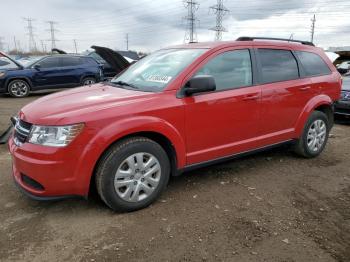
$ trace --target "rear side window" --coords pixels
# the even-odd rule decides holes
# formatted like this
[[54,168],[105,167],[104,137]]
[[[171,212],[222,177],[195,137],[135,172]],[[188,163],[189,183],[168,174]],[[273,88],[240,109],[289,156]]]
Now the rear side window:
[[313,76],[326,75],[331,73],[331,71],[327,65],[322,58],[318,55],[317,54],[303,51],[297,51],[296,53],[305,71],[306,76]]
[[50,68],[59,67],[60,65],[60,61],[59,57],[46,57],[48,58],[44,58],[44,59],[40,61],[39,60],[37,64],[41,66],[41,68]]
[[258,49],[258,53],[261,65],[261,81],[263,84],[289,80],[298,79],[299,75],[298,65],[296,60],[292,53],[288,50],[266,49]]
[[80,58],[78,57],[61,57],[62,65],[64,67],[73,66],[77,66],[82,64],[82,62]]
[[91,66],[97,66],[98,64],[98,62],[92,58],[88,57],[83,57],[85,58],[80,58],[83,60],[84,64],[90,65]]
[[233,51],[229,51],[221,54],[215,57],[202,67],[195,75],[210,75],[214,77],[216,84],[216,90],[222,90],[243,87],[252,85],[252,72],[251,59],[249,50],[237,50]]

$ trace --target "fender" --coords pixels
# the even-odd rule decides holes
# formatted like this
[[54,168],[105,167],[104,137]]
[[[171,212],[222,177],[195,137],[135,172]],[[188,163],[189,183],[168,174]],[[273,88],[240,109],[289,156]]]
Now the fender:
[[[77,170],[75,176],[77,177],[82,174],[86,174],[77,186],[82,189],[88,190],[90,182],[96,163],[108,147],[120,139],[126,136],[140,132],[154,132],[165,136],[172,144],[175,150],[177,159],[177,167],[179,169],[185,166],[186,156],[185,143],[178,130],[174,128],[171,124],[159,118],[150,116],[137,116],[132,118],[122,119],[111,124],[96,132],[96,136],[92,137],[89,143],[81,154]],[[84,195],[89,194],[86,191]]]
[[299,116],[296,124],[295,133],[295,138],[299,138],[302,134],[305,124],[311,113],[318,107],[324,105],[328,106],[332,106],[332,100],[329,96],[322,94],[312,98],[306,105],[303,109],[301,114]]

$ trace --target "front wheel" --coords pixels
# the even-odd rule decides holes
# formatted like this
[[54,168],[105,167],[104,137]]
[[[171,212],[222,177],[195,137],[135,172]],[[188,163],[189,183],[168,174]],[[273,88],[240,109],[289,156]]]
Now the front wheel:
[[330,127],[328,117],[322,112],[318,111],[314,111],[309,118],[305,125],[303,133],[301,137],[297,142],[294,149],[295,152],[303,157],[310,158],[318,156],[324,149],[328,140],[329,132]]
[[112,146],[104,155],[99,163],[96,174],[96,184],[98,193],[104,202],[112,209],[116,211],[133,211],[147,207],[157,199],[166,186],[168,182],[170,174],[170,164],[166,153],[162,147],[152,140],[142,137],[136,137],[124,140]]
[[25,81],[20,79],[15,79],[17,80],[12,80],[8,85],[8,93],[13,97],[20,98],[25,97],[29,95],[30,88],[29,84]]

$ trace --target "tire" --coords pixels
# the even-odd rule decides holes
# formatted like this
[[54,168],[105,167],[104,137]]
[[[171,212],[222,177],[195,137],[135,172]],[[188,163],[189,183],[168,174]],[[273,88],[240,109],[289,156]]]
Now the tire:
[[298,140],[294,147],[294,152],[303,157],[308,158],[312,158],[318,156],[324,149],[328,140],[329,133],[330,127],[329,121],[327,115],[322,112],[318,111],[314,111],[310,116],[305,125],[302,136]]
[[81,83],[84,87],[86,85],[91,85],[96,83],[96,79],[93,77],[86,77],[84,78],[83,78]]
[[28,96],[30,91],[30,85],[24,80],[20,79],[17,79],[10,81],[7,87],[9,95],[13,97],[20,98]]
[[117,143],[107,150],[99,162],[96,171],[96,183],[97,191],[103,201],[114,211],[128,212],[138,210],[147,207],[157,199],[165,188],[169,180],[170,172],[170,163],[166,153],[160,145],[152,140],[142,137],[133,137]]

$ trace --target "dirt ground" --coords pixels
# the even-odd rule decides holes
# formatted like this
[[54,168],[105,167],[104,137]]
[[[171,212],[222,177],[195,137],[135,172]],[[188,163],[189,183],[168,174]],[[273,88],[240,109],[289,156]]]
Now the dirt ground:
[[[157,202],[150,207],[137,212],[123,214],[113,213],[94,195],[89,201],[79,200],[71,200],[56,202],[37,202],[30,200],[17,191],[11,177],[11,160],[5,145],[0,145],[0,261],[270,261],[350,261],[350,125],[335,125],[325,151],[320,157],[309,160],[296,157],[284,147],[211,167],[184,174],[171,180],[167,190]],[[6,97],[0,97],[0,130],[6,128],[10,116],[18,111],[21,106],[40,96],[35,95],[24,99],[13,99]]]

